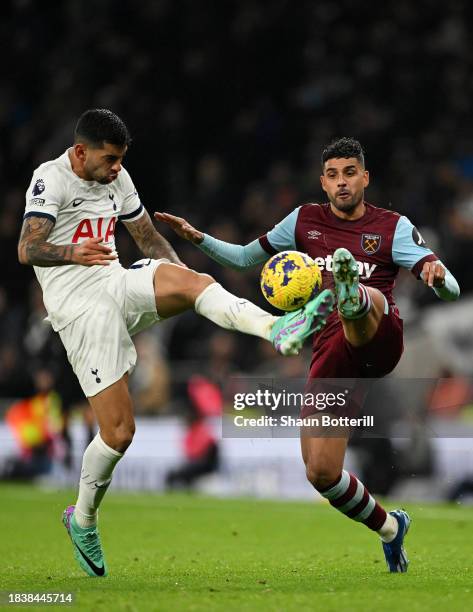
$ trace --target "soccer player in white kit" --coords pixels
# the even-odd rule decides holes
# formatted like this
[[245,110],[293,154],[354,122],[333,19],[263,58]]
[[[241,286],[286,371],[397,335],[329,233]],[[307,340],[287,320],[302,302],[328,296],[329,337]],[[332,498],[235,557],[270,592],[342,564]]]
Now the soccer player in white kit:
[[[155,229],[122,162],[130,141],[128,130],[120,118],[107,109],[92,109],[82,114],[76,126],[73,145],[58,158],[40,165],[35,171],[26,195],[26,208],[18,249],[20,263],[33,265],[42,289],[49,320],[65,346],[69,360],[98,420],[99,432],[84,453],[77,502],[64,511],[63,522],[72,540],[75,556],[83,570],[90,576],[106,576],[107,570],[97,527],[97,509],[111,481],[113,469],[131,443],[135,429],[132,400],[128,388],[128,377],[136,362],[136,353],[131,336],[158,321],[191,309],[222,327],[268,339],[282,355],[297,354],[306,338],[322,328],[334,305],[333,294],[327,289],[298,311],[276,318],[248,301],[229,293],[211,277],[188,269],[180,260],[170,245]],[[115,248],[114,230],[117,220],[122,221],[145,257],[126,270],[120,265]]]

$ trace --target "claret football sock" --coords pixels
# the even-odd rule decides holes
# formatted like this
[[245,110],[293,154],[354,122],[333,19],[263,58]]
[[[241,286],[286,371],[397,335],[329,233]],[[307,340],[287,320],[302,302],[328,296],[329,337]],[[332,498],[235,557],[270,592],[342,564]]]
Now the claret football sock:
[[353,475],[343,470],[339,478],[327,487],[323,489],[318,488],[319,493],[328,500],[331,505],[348,517],[356,521],[361,522],[371,529],[378,532],[386,525],[387,513],[375,500],[370,494],[361,481]]
[[124,454],[113,449],[106,444],[98,433],[89,445],[84,453],[79,487],[79,492],[74,513],[74,517],[79,527],[85,528],[94,526],[97,521],[97,510],[111,482],[113,469]]
[[358,287],[359,305],[357,309],[353,309],[349,312],[348,309],[344,309],[343,306],[339,306],[339,310],[345,318],[353,319],[357,319],[361,318],[367,314],[371,309],[372,303],[369,291],[364,285],[360,284]]
[[272,327],[277,318],[266,312],[248,300],[237,297],[227,291],[218,283],[211,283],[197,298],[195,304],[195,311],[225,329],[235,330],[269,340]]

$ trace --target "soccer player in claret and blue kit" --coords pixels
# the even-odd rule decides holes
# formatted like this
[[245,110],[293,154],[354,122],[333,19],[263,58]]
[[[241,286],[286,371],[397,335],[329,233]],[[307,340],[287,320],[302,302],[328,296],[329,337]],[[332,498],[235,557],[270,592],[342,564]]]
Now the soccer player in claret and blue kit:
[[[329,317],[324,328],[314,335],[309,382],[324,379],[349,379],[378,378],[386,375],[396,367],[403,350],[403,326],[391,292],[400,267],[408,269],[434,291],[440,299],[450,301],[458,298],[460,291],[456,280],[439,259],[428,247],[409,219],[395,212],[365,202],[364,193],[369,184],[369,174],[366,169],[363,150],[357,139],[343,138],[334,141],[323,151],[321,185],[329,201],[323,204],[306,204],[298,207],[266,234],[244,246],[226,243],[195,229],[184,219],[165,213],[155,213],[157,219],[168,224],[182,237],[193,242],[203,251],[221,264],[239,269],[262,263],[275,253],[287,250],[298,250],[310,255],[322,270],[323,288],[333,291],[339,307]],[[407,572],[408,561],[403,544],[411,519],[404,510],[387,511],[375,500],[357,477],[342,468],[349,436],[347,429],[342,435],[328,436],[301,435],[302,454],[308,479],[317,491],[329,501],[332,506],[353,520],[362,523],[380,535],[389,572]],[[304,407],[301,415],[306,416],[316,410]]]

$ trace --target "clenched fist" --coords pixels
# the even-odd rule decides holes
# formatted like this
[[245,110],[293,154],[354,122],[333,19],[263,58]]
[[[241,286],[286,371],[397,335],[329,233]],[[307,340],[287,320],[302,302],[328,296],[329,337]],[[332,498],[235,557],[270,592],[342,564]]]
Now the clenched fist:
[[425,262],[423,266],[422,273],[422,278],[425,284],[431,287],[442,288],[445,284],[445,277],[446,271],[444,267],[441,263],[437,262]]

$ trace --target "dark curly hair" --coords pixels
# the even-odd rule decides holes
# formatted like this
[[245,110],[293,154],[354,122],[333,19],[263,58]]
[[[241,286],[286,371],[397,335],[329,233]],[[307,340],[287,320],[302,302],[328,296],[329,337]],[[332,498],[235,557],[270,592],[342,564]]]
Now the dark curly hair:
[[365,167],[364,154],[363,148],[358,140],[350,137],[344,137],[334,140],[323,150],[321,158],[322,168],[327,160],[335,158],[345,158],[347,159],[353,157],[357,159],[363,168]]
[[84,112],[80,117],[76,125],[74,133],[74,142],[85,142],[93,147],[102,147],[104,142],[119,146],[129,145],[131,141],[131,137],[125,124],[116,114],[107,109],[91,109]]

